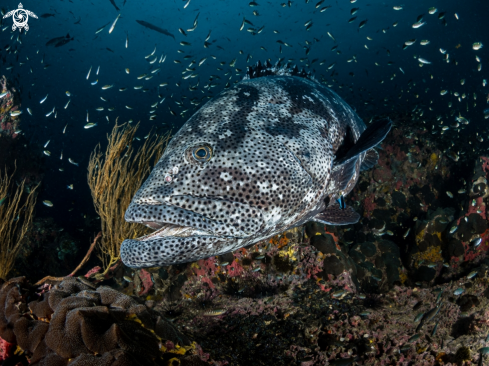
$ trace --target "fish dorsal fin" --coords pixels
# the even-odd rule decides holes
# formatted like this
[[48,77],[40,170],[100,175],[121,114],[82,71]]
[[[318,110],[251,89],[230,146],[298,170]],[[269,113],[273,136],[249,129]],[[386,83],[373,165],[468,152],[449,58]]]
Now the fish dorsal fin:
[[344,164],[350,160],[355,158],[362,153],[372,148],[381,142],[386,136],[390,130],[392,125],[391,121],[387,119],[375,122],[368,126],[366,130],[362,133],[360,137],[353,147],[341,158],[334,162],[334,165],[338,166]]
[[368,150],[364,159],[361,164],[360,171],[368,170],[377,164],[379,157],[378,153],[375,149],[372,149]]
[[351,206],[347,206],[343,209],[341,209],[338,203],[335,202],[330,205],[323,211],[312,218],[312,220],[325,224],[332,225],[346,225],[358,223],[360,216]]
[[272,65],[268,60],[263,64],[259,61],[253,66],[248,66],[246,75],[245,75],[244,79],[252,79],[261,77],[274,75],[279,76],[296,76],[300,77],[305,78],[312,81],[316,81],[314,77],[313,78],[313,73],[304,69],[299,69],[297,65],[293,66],[289,63],[285,65],[281,65],[281,60],[277,61],[275,65]]

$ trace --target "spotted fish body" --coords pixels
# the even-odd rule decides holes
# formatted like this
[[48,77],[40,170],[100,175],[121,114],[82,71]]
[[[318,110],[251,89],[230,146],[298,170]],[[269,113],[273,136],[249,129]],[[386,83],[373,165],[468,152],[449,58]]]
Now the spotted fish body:
[[144,224],[157,230],[146,237],[125,240],[121,247],[121,259],[129,267],[149,267],[188,262],[232,251],[268,238],[311,220],[332,224],[348,224],[357,222],[359,217],[350,206],[341,210],[334,200],[351,192],[358,179],[360,169],[376,162],[376,152],[371,148],[382,140],[390,129],[390,122],[368,129],[359,117],[336,93],[316,82],[302,77],[283,74],[245,79],[232,88],[222,92],[193,115],[173,138],[149,177],[136,194],[125,214],[126,221]]

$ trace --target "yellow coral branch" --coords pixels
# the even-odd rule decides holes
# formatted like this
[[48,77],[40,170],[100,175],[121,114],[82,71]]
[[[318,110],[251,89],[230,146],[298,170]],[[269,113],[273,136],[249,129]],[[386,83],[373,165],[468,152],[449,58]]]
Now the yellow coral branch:
[[5,169],[5,175],[0,174],[0,271],[0,278],[6,279],[8,274],[13,267],[18,254],[24,242],[24,238],[32,222],[34,206],[35,206],[37,193],[36,192],[37,186],[28,193],[26,198],[23,198],[24,186],[24,181],[20,182],[14,192],[11,183],[11,179]]
[[88,170],[88,183],[90,187],[95,208],[101,219],[102,233],[102,239],[99,243],[98,248],[100,253],[99,258],[103,261],[104,274],[120,260],[120,247],[123,240],[127,238],[133,238],[147,234],[149,229],[139,224],[128,224],[124,219],[124,214],[132,198],[163,153],[170,137],[170,133],[160,137],[154,136],[148,137],[142,147],[135,150],[132,144],[139,124],[133,127],[127,124],[117,125],[117,122],[108,138],[108,145],[104,156],[99,144],[91,155]]

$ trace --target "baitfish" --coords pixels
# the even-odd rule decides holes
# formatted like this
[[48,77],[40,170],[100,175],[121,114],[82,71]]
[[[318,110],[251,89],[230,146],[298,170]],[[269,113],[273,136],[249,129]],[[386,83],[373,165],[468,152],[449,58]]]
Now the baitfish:
[[334,92],[318,82],[303,70],[287,65],[281,68],[268,62],[249,68],[246,77],[233,87],[225,90],[209,101],[188,120],[170,142],[165,152],[147,179],[133,198],[125,214],[125,221],[143,224],[157,231],[143,237],[123,240],[120,257],[127,266],[136,268],[158,266],[189,262],[229,252],[260,241],[312,220],[329,225],[345,225],[357,223],[361,216],[346,204],[342,210],[336,200],[346,195],[354,188],[361,171],[377,164],[378,154],[373,148],[382,141],[391,129],[391,121],[383,120],[372,123],[367,127],[349,105]]
[[166,30],[152,24],[145,21],[140,20],[136,20],[136,22],[145,27],[171,37],[175,39],[174,35]]
[[57,37],[53,38],[46,43],[46,46],[52,46],[59,47],[65,44],[74,39],[73,37],[70,37],[69,33],[65,36]]

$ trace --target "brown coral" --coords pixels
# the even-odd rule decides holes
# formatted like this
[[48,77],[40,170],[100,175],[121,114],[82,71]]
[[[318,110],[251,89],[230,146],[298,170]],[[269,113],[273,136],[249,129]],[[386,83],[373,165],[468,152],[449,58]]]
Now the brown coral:
[[[186,346],[190,346],[190,341],[162,318],[161,314],[130,297],[108,287],[102,286],[96,289],[76,278],[69,277],[42,295],[38,300],[27,302],[27,298],[37,296],[35,287],[29,285],[23,276],[6,282],[0,289],[0,337],[11,343],[16,343],[30,359],[31,365],[80,365],[116,365],[120,366],[131,365],[160,365],[164,355],[159,348],[166,340]],[[171,357],[179,357],[184,359],[182,354],[171,354]]]

